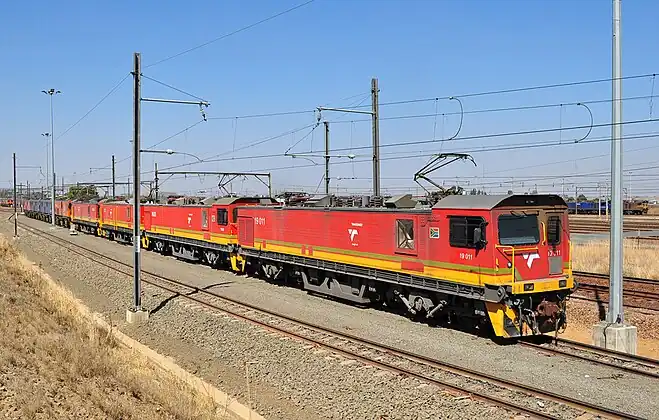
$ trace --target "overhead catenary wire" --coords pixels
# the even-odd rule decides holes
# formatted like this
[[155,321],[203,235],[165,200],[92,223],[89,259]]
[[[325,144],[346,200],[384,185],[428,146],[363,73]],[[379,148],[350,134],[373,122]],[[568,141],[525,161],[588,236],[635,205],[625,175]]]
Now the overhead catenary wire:
[[[524,149],[533,149],[550,147],[554,146],[561,147],[571,145],[571,143],[559,143],[559,140],[554,139],[545,142],[529,143],[523,144],[486,146],[481,148],[448,150],[447,152],[482,153],[501,151],[506,151]],[[421,153],[403,154],[406,152],[391,152],[386,154],[380,159],[383,161],[412,159],[422,157],[427,157],[429,153]],[[206,163],[225,161],[267,158],[280,158],[285,157],[282,153],[274,155],[273,154],[227,158],[222,158],[203,161]],[[271,171],[317,167],[317,164],[303,164],[303,165],[276,167],[258,169],[258,171]],[[622,138],[625,140],[639,140],[651,138],[659,138],[659,134],[647,134],[643,135],[629,135]],[[579,145],[610,141],[610,136],[588,139],[578,143]],[[352,162],[359,163],[364,163],[371,162],[371,159],[352,159],[349,161],[337,161],[332,165],[344,165]],[[197,161],[191,163],[181,164],[161,169],[162,171],[176,169],[198,163]],[[146,176],[154,172],[150,170],[141,173]]]
[[61,138],[68,133],[88,116],[109,97],[118,89],[131,74],[127,73],[117,84],[115,84],[111,90],[107,93],[97,102],[81,117],[74,123],[57,136],[57,138]]
[[143,68],[149,68],[160,64],[207,46],[221,40],[237,34],[257,26],[298,9],[310,4],[316,0],[309,0],[304,3],[295,6],[248,25],[242,27],[238,29],[220,36],[211,40],[167,57],[145,66]]
[[537,90],[551,89],[563,87],[572,87],[582,85],[610,82],[617,80],[629,80],[654,77],[656,73],[647,73],[638,75],[626,76],[618,78],[604,78],[579,81],[529,86],[517,88],[503,89],[468,93],[455,95],[429,97],[380,103],[379,106],[386,106],[407,104],[440,100],[447,100],[454,97],[464,98],[523,92]]
[[[477,114],[483,113],[541,109],[570,105],[606,103],[611,102],[611,98],[574,102],[539,104],[522,106],[491,108],[472,110],[464,110],[460,112],[448,112],[442,113],[442,116]],[[273,117],[282,116],[304,114],[311,114],[317,111],[316,110],[309,110],[285,111],[279,112],[251,114],[236,116],[229,116],[209,117],[207,121],[216,120],[233,120],[253,118]],[[430,114],[416,114],[384,117],[380,117],[380,121],[433,117],[437,118],[437,114],[434,113]],[[153,145],[147,148],[151,148],[161,144],[181,134],[202,122],[203,120],[197,122],[174,134],[169,136]],[[621,99],[624,101],[651,99],[658,96],[652,90],[651,95],[637,96]],[[364,122],[371,122],[371,119],[362,119],[346,121],[341,121],[341,117],[331,121],[331,123],[336,124]],[[130,158],[130,156],[117,160],[117,163],[122,162]],[[362,96],[362,94],[351,96],[351,98]],[[306,153],[316,153],[319,151],[310,151]],[[652,74],[653,79],[657,74]],[[438,100],[441,98],[434,98],[433,100]],[[635,76],[628,76],[631,78],[637,77]],[[471,97],[477,94],[470,94]],[[123,79],[128,78],[129,74]]]
[[[614,80],[609,78],[607,79],[597,79],[573,82],[532,86],[510,89],[494,90],[490,91],[469,93],[460,95],[454,95],[462,98],[487,95],[517,92],[539,89],[546,89],[604,82]],[[545,104],[520,107],[516,107],[498,108],[486,110],[465,110],[463,114],[490,112],[496,112],[538,108],[553,106],[557,104]],[[315,112],[312,110],[306,111],[292,111],[258,114],[240,116],[237,118],[250,118],[308,113]],[[427,116],[435,117],[436,114],[402,116],[381,117],[380,120],[393,119],[416,118]],[[379,105],[391,105],[423,101],[423,98],[410,100],[382,103]],[[646,77],[655,77],[656,73],[649,73],[640,75],[623,77],[622,80],[636,79]],[[654,95],[649,96],[641,97],[623,98],[623,100],[631,100],[645,98],[653,99]],[[452,96],[446,96],[444,97],[436,97],[425,99],[435,101],[442,99],[448,99]],[[591,101],[582,101],[582,103],[609,102],[610,98],[605,100]],[[214,119],[228,119],[237,117],[211,117]],[[336,121],[336,123],[343,123],[349,121]],[[352,120],[358,122],[361,120]],[[455,113],[447,113],[450,115]],[[361,108],[361,105],[356,106]],[[168,138],[173,138],[173,135]],[[178,133],[186,131],[184,130]]]
[[[458,137],[451,140],[451,144],[458,141],[474,140],[478,139],[506,137],[523,135],[540,134],[556,132],[563,130],[572,130],[598,128],[605,127],[609,127],[613,125],[612,123],[599,123],[601,124],[584,125],[556,128],[555,127],[542,129],[504,132]],[[398,142],[381,144],[380,148],[397,147],[405,147],[415,145],[425,144],[434,142],[436,140],[431,139],[427,140],[421,140],[406,142]],[[654,119],[650,119],[626,121],[621,122],[619,125],[629,125],[646,123],[659,121],[659,117]],[[344,146],[343,148],[336,148],[332,150],[333,152],[350,150]],[[368,149],[372,146],[358,146],[351,149]],[[318,153],[321,151],[313,151],[310,153]],[[578,142],[583,144],[586,140]],[[569,145],[574,143],[565,143]],[[299,154],[304,154],[304,151]]]

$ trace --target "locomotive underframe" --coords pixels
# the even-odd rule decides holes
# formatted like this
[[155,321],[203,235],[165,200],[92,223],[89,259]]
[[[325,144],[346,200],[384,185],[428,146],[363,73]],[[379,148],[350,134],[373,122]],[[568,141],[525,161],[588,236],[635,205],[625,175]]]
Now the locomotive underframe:
[[513,337],[523,335],[544,333],[557,330],[566,324],[565,301],[569,293],[569,289],[522,295],[511,295],[511,285],[495,285],[475,286],[410,274],[370,268],[300,256],[244,248],[239,251],[248,266],[248,273],[255,274],[272,281],[292,281],[305,290],[362,305],[383,304],[388,308],[408,313],[418,319],[443,319],[450,323],[460,320],[480,324],[488,319],[498,335]]

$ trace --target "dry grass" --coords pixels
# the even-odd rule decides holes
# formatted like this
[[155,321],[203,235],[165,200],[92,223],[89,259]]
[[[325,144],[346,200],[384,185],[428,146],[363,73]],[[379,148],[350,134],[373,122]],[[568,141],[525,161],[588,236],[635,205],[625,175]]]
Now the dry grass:
[[85,418],[146,419],[221,419],[211,399],[196,393],[182,382],[155,366],[144,357],[114,343],[110,336],[98,330],[87,320],[81,318],[70,294],[63,289],[56,289],[46,283],[12,245],[0,237],[0,308],[2,315],[0,322],[0,416],[5,418],[36,419]]
[[[623,274],[628,276],[659,279],[659,247],[643,244],[640,245],[633,240],[625,240],[623,254]],[[601,273],[609,273],[609,241],[598,241],[584,244],[574,245],[573,252],[573,267],[575,270]]]

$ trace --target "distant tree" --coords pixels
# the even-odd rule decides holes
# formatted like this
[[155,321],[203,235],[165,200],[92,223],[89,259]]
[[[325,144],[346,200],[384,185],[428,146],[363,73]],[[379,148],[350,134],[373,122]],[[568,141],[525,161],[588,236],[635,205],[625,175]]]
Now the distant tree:
[[588,200],[586,196],[583,194],[579,194],[577,198],[579,202],[580,201],[586,201]]
[[98,199],[99,197],[96,187],[92,186],[78,185],[76,186],[71,186],[68,191],[67,195],[67,199],[72,200],[79,200],[84,201],[94,199]]
[[512,190],[508,190],[508,195],[513,195],[513,191]]
[[470,195],[478,195],[479,193],[479,191],[475,188],[474,188],[470,191]]

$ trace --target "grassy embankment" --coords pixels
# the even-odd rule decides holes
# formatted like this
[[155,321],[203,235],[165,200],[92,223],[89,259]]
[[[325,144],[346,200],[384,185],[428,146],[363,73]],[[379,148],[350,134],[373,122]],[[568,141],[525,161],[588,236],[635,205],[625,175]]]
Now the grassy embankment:
[[210,398],[197,393],[181,381],[160,369],[144,357],[114,342],[111,336],[95,328],[90,321],[81,316],[70,293],[45,281],[37,269],[21,256],[13,245],[0,237],[0,308],[2,315],[0,322],[0,417],[17,419],[102,418],[145,419],[222,419]]
[[[628,276],[659,279],[659,247],[641,243],[640,245],[633,240],[625,240],[623,254],[623,271],[624,275]],[[574,245],[573,250],[573,266],[574,270],[600,273],[608,273],[609,269],[609,241],[599,241],[584,244]]]

